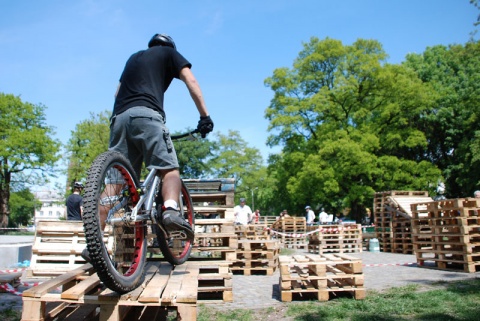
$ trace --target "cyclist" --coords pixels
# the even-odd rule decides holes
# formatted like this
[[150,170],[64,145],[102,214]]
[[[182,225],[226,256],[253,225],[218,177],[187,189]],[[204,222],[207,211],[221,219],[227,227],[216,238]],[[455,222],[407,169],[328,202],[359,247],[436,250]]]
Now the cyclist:
[[66,199],[67,220],[77,220],[81,221],[83,214],[83,198],[80,194],[84,188],[83,184],[80,182],[75,182],[73,187],[74,189],[73,193]]
[[213,130],[214,124],[210,117],[199,85],[191,70],[191,63],[176,50],[176,46],[172,38],[165,34],[155,34],[148,43],[148,49],[136,52],[128,59],[120,78],[120,82],[117,89],[110,127],[110,142],[109,149],[117,151],[125,155],[132,165],[138,177],[140,177],[141,166],[144,161],[147,168],[159,168],[163,179],[162,194],[164,202],[158,218],[168,231],[184,231],[189,239],[193,239],[194,233],[190,224],[181,217],[178,208],[178,199],[181,189],[181,183],[177,156],[166,124],[166,116],[164,106],[164,95],[174,77],[184,82],[199,113],[200,117],[197,128],[203,137]]

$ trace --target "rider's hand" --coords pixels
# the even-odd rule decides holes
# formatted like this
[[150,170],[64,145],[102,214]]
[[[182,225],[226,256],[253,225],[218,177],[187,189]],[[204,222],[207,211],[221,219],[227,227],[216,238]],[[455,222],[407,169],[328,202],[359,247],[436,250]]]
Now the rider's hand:
[[197,126],[197,130],[200,132],[202,137],[204,138],[207,136],[205,135],[209,133],[213,130],[214,126],[213,122],[210,117],[211,116],[200,116],[200,119]]

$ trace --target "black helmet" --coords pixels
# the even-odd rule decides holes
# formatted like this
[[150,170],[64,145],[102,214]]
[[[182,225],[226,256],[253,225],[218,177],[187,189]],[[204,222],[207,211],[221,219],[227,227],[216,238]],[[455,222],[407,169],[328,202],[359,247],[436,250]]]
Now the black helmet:
[[151,47],[160,45],[163,46],[168,46],[174,48],[172,49],[176,49],[175,43],[171,37],[165,34],[155,34],[151,39],[148,44],[148,47],[151,48]]
[[82,183],[80,182],[75,182],[74,184],[74,188],[76,188],[83,189],[84,187]]

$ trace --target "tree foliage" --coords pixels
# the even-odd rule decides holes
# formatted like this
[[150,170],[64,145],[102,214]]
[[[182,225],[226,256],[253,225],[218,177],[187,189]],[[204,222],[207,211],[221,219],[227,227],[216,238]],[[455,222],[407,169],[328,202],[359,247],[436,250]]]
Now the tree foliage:
[[[194,140],[183,140],[175,141],[174,144],[179,164],[180,173],[182,178],[202,178],[208,175],[209,168],[207,160],[213,155],[212,151],[214,144],[208,139],[196,139]],[[174,135],[182,134],[188,130],[180,133],[174,133]]]
[[8,223],[10,191],[11,185],[16,183],[19,178],[23,180],[20,184],[40,184],[46,182],[49,175],[55,177],[54,166],[59,157],[60,142],[52,138],[54,132],[52,128],[46,125],[44,112],[46,107],[40,104],[36,105],[22,101],[20,97],[9,94],[0,93],[0,207],[0,226],[6,227]]
[[17,192],[12,192],[10,199],[10,209],[11,213],[10,215],[9,226],[14,227],[21,225],[26,226],[30,223],[34,215],[35,209],[40,208],[41,206],[41,202],[37,200],[28,188],[21,190]]
[[259,186],[262,179],[260,171],[263,165],[263,160],[259,150],[248,146],[247,142],[241,138],[240,132],[230,130],[227,135],[217,132],[213,151],[213,155],[208,162],[209,172],[210,176],[222,178],[234,178],[236,183],[236,199],[250,195],[246,192]]
[[434,88],[436,93],[435,101],[432,108],[428,110],[422,122],[422,130],[428,138],[427,152],[424,159],[434,162],[442,171],[446,179],[447,194],[451,197],[461,197],[472,196],[473,191],[480,187],[480,78],[480,42],[470,42],[465,45],[437,46],[427,48],[423,54],[411,54],[407,56],[404,65],[415,70],[421,80]]
[[337,213],[344,207],[350,207],[355,218],[360,218],[366,208],[371,206],[373,193],[380,190],[409,188],[424,189],[440,178],[440,171],[420,157],[427,145],[427,139],[418,124],[433,102],[434,91],[427,85],[421,82],[413,71],[400,65],[390,65],[385,62],[387,55],[378,41],[359,39],[350,46],[343,45],[340,41],[331,39],[320,40],[314,37],[304,47],[295,61],[292,69],[278,68],[265,82],[274,92],[274,97],[265,114],[270,123],[269,130],[275,133],[267,140],[270,145],[283,145],[282,159],[277,159],[270,163],[271,171],[275,173],[282,195],[288,195],[282,207],[302,208],[307,204],[326,208]]
[[97,156],[108,149],[110,132],[109,128],[111,112],[104,111],[103,112],[96,114],[91,113],[89,119],[82,121],[76,125],[75,130],[71,132],[71,137],[67,143],[66,148],[69,153],[69,162],[67,172],[68,182],[73,186],[74,181],[82,181],[86,178],[86,174],[90,166]]

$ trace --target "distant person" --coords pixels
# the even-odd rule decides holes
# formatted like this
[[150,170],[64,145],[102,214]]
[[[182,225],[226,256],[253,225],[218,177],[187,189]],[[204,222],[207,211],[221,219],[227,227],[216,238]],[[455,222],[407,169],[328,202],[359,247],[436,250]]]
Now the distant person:
[[289,217],[291,216],[289,215],[287,210],[285,208],[280,214],[280,218]]
[[446,198],[444,194],[445,192],[445,184],[443,182],[439,182],[437,187],[436,190],[437,194],[434,198],[433,197],[434,201],[446,200]]
[[240,198],[240,205],[235,206],[234,208],[235,224],[240,225],[248,225],[252,218],[252,213],[251,208],[247,205],[246,204],[245,198]]
[[307,226],[312,226],[314,224],[315,216],[314,212],[308,204],[305,208],[306,212],[306,222]]
[[321,213],[319,215],[319,223],[322,225],[327,224],[329,216],[328,217],[328,213],[325,212],[324,208],[322,208]]
[[73,187],[74,189],[72,194],[68,197],[66,201],[67,213],[67,220],[73,220],[77,221],[82,220],[83,212],[83,198],[80,194],[84,188],[83,184],[79,182],[75,182]]
[[253,214],[252,223],[256,223],[255,224],[259,223],[259,219],[261,215],[260,214],[260,210],[258,209],[257,208]]
[[476,198],[480,198],[480,190],[476,190],[474,193],[474,197]]

